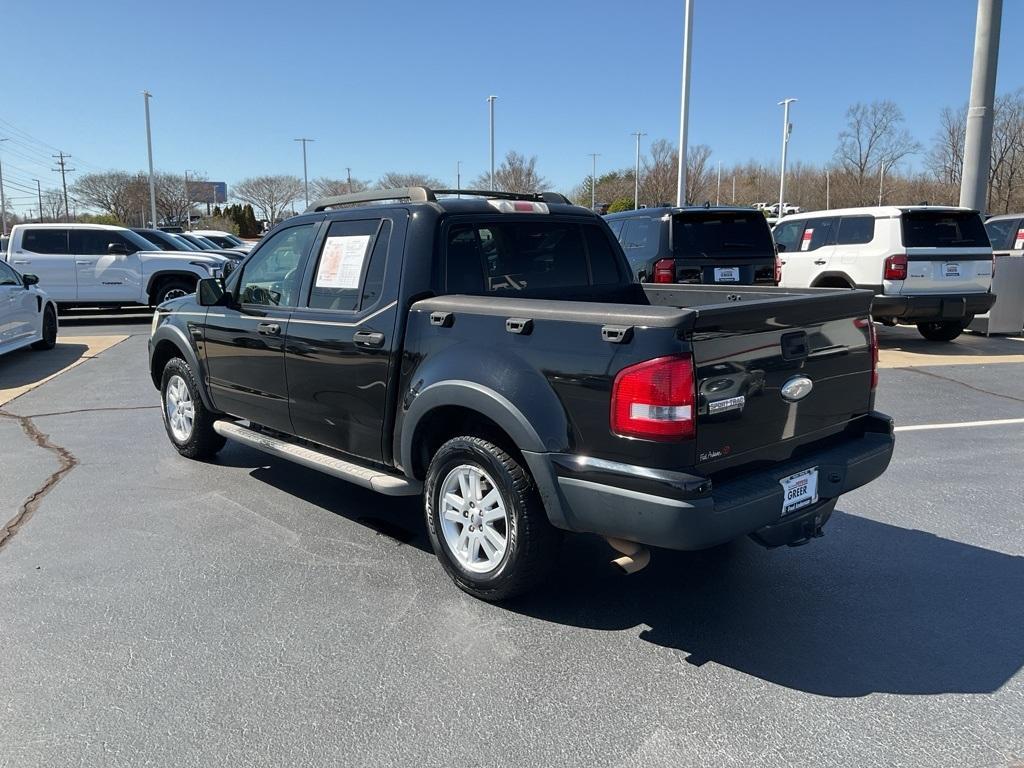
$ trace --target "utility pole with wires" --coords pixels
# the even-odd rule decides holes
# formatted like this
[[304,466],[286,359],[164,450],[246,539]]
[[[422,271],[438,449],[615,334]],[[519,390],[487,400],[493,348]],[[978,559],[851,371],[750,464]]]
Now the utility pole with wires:
[[43,212],[43,207],[41,193],[41,182],[37,179],[33,179],[37,185],[37,190],[39,209],[38,222],[42,224]]
[[[6,203],[6,199],[3,186],[2,161],[0,161],[0,235],[7,236]],[[7,138],[0,138],[0,142],[7,141]]]
[[347,182],[347,190],[350,195],[352,192],[352,185],[351,168],[346,166]]
[[596,173],[596,161],[599,156],[601,156],[600,153],[588,153],[592,160],[591,191],[591,210],[593,211],[596,207],[596,184],[597,180]]
[[67,167],[67,161],[71,156],[60,151],[57,155],[50,156],[57,160],[58,167],[50,170],[61,174],[64,202],[64,209],[65,221],[70,215],[70,209],[68,201],[68,197],[66,179],[66,173],[74,171],[76,169]]
[[639,130],[630,134],[635,137],[635,157],[634,180],[634,210],[639,209],[639,186],[640,164],[640,139],[647,134]]
[[149,183],[150,213],[152,221],[151,226],[157,227],[155,184],[154,180],[153,159],[151,133],[149,101],[153,96],[150,92],[143,90],[144,97],[148,159],[149,169]]

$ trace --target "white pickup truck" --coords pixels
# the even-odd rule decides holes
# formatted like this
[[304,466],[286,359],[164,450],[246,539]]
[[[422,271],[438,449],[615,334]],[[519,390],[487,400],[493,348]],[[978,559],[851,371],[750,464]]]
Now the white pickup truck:
[[223,274],[227,258],[215,254],[160,251],[142,237],[126,228],[106,225],[69,223],[65,224],[21,224],[13,226],[7,251],[2,257],[19,272],[35,274],[51,299],[62,305],[82,304],[97,305],[157,305],[169,299],[193,293],[199,279]]

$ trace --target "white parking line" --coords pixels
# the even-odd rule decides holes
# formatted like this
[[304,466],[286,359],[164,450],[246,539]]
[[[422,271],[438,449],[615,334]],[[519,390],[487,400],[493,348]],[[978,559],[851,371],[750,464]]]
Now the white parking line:
[[897,426],[895,432],[961,428],[1016,424],[1024,424],[1024,418],[1014,418],[1012,419],[988,420],[978,421],[929,424],[919,425]]

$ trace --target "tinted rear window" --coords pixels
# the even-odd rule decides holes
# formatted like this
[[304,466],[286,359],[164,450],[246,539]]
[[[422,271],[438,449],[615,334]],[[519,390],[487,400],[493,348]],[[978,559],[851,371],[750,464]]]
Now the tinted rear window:
[[480,294],[485,293],[524,294],[548,293],[606,283],[615,275],[613,282],[620,282],[618,260],[603,230],[595,226],[566,222],[506,221],[453,224],[448,231],[446,250],[446,290],[450,293]]
[[946,211],[906,211],[902,215],[903,245],[908,248],[921,247],[989,247],[990,243],[980,216],[972,212]]
[[1007,249],[1011,247],[1018,229],[1018,220],[1014,219],[1002,219],[1004,220],[990,221],[986,222],[985,227],[993,248],[1000,249]]
[[733,257],[742,258],[748,256],[762,257],[775,254],[770,230],[764,216],[759,212],[737,214],[710,211],[706,213],[689,213],[675,216],[673,224],[673,250],[676,257],[699,257],[703,255],[718,257]]
[[22,248],[35,253],[48,254],[68,254],[68,231],[64,229],[47,229],[28,229],[23,232]]

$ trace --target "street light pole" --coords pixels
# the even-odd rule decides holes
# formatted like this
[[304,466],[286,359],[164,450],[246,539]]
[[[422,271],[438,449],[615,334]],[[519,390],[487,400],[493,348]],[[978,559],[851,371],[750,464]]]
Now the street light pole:
[[690,83],[693,0],[685,0],[683,57],[682,64],[681,105],[678,158],[677,189],[677,206],[681,207],[685,204],[686,190],[688,114]]
[[155,189],[151,132],[149,101],[152,97],[151,92],[143,91],[144,98],[148,157],[149,177],[150,214],[153,228],[157,226]]
[[786,171],[787,152],[788,144],[792,126],[789,121],[789,114],[790,104],[798,100],[794,98],[787,98],[777,104],[784,106],[784,116],[782,138],[781,167],[780,176],[779,201],[777,217],[781,218],[784,214],[785,175]]
[[830,171],[827,167],[825,172],[826,176],[826,210],[830,210]]
[[461,169],[462,161],[457,159],[456,187],[457,195],[461,199]]
[[495,126],[494,103],[498,97],[494,95],[491,95],[486,98],[489,106],[489,138],[490,160],[490,184],[491,190],[495,190]]
[[960,199],[960,206],[986,212],[994,112],[994,103],[1002,9],[1002,0],[978,0],[974,56],[969,106],[967,115]]
[[41,194],[41,182],[37,179],[33,179],[37,185],[37,193],[38,197],[39,209],[38,222],[42,224],[43,210]]
[[639,209],[639,183],[640,161],[640,140],[642,136],[646,136],[647,134],[639,130],[631,134],[635,137],[635,157],[634,180],[634,210]]
[[306,149],[307,143],[314,141],[313,139],[305,138],[296,138],[295,141],[303,143],[302,144],[304,178],[304,191],[306,207],[309,208],[308,170],[307,169],[307,151]]
[[596,158],[601,155],[598,153],[588,153],[592,158],[591,192],[591,210],[593,211],[596,207]]
[[880,163],[879,189],[878,200],[878,206],[882,206],[883,192],[883,187],[885,171],[885,163],[884,158]]
[[716,201],[716,206],[720,205],[721,187],[721,161],[719,161],[718,164],[717,182]]
[[[5,236],[7,235],[6,206],[6,200],[3,186],[2,161],[0,161],[0,235]],[[0,142],[7,141],[7,138],[0,138]]]

